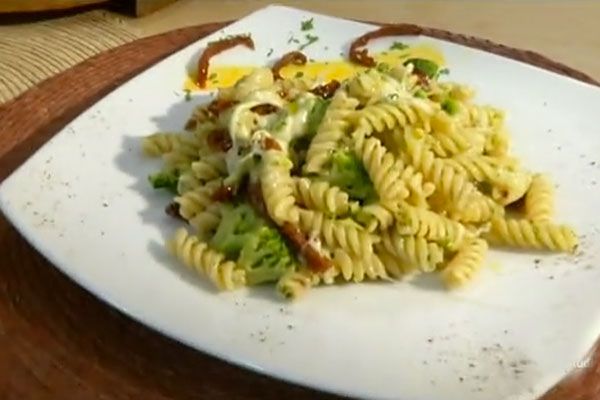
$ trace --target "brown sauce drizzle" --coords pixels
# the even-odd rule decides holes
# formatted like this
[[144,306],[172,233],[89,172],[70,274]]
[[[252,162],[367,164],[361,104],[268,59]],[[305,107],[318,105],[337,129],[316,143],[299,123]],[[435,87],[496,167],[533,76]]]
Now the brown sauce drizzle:
[[212,57],[228,49],[241,45],[253,50],[255,47],[252,38],[248,35],[237,35],[209,43],[199,59],[198,64],[197,83],[200,88],[205,88],[208,75],[209,62]]
[[362,35],[353,41],[350,46],[349,57],[352,62],[368,67],[374,67],[376,64],[374,59],[368,54],[368,50],[365,48],[361,48],[367,45],[369,41],[377,38],[402,35],[407,35],[420,34],[422,30],[418,26],[404,25],[387,25]]
[[280,70],[286,66],[291,64],[298,65],[305,65],[307,62],[307,58],[304,54],[299,51],[293,51],[285,54],[276,62],[272,68],[274,79],[278,80],[283,79],[280,74]]

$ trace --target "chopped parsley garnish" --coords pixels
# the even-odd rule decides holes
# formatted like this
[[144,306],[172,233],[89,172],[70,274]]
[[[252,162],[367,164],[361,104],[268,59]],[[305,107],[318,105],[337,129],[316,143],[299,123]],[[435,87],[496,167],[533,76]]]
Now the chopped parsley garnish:
[[401,42],[396,41],[390,46],[390,50],[404,50],[410,47],[406,44]]
[[318,41],[319,39],[319,37],[314,35],[308,34],[306,34],[305,37],[307,41],[306,43],[302,44],[299,48],[299,50],[302,50],[312,44]]
[[301,22],[301,30],[304,31],[312,30],[314,27],[313,22],[313,18],[311,18],[307,20]]
[[287,43],[289,44],[292,43],[300,43],[300,41],[296,38],[292,36],[288,39]]
[[299,72],[296,72],[295,76],[296,78],[300,78],[303,77],[304,73],[301,71],[297,71]]
[[187,102],[191,101],[192,97],[191,94],[191,90],[189,89],[185,89],[184,91],[185,95],[184,98],[186,102]]
[[439,70],[437,74],[438,77],[442,75],[448,75],[450,72],[451,71],[447,68],[443,68]]
[[213,73],[209,75],[208,79],[211,80],[212,80],[216,79],[217,75],[216,73]]
[[268,57],[272,55],[274,50],[272,49],[274,48],[270,48],[266,55]]

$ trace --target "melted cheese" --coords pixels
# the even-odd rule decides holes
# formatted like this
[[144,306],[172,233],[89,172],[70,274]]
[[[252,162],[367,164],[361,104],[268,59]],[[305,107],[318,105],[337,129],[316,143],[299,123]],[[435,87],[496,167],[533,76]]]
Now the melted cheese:
[[272,132],[274,136],[284,151],[287,151],[290,143],[294,138],[301,136],[305,134],[309,115],[315,103],[315,96],[309,93],[305,93],[295,101],[292,106],[287,108],[286,113],[285,120],[280,128]]

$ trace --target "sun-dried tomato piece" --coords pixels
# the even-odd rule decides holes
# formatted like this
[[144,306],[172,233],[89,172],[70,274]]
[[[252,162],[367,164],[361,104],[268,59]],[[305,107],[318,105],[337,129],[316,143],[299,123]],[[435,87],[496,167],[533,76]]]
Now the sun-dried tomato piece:
[[279,109],[279,107],[275,105],[267,103],[263,103],[265,104],[260,104],[253,107],[249,110],[257,114],[262,115],[266,115],[277,112]]
[[211,150],[221,152],[227,152],[233,145],[232,140],[229,133],[226,129],[217,129],[210,132],[207,137],[207,143]]
[[340,82],[336,80],[333,80],[325,84],[320,85],[310,90],[310,92],[325,99],[330,99],[341,86]]

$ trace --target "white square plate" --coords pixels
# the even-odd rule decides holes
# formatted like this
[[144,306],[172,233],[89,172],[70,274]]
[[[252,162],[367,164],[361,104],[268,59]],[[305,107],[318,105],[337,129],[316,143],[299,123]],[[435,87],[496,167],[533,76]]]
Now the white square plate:
[[[515,151],[531,169],[548,172],[558,184],[558,219],[571,223],[583,237],[577,257],[491,251],[487,263],[499,265],[500,269],[488,269],[467,289],[450,293],[431,283],[363,284],[319,289],[292,305],[281,302],[270,288],[219,294],[172,260],[163,249],[164,235],[170,235],[176,226],[162,211],[168,200],[148,187],[146,176],[158,166],[142,157],[139,147],[141,137],[158,130],[179,130],[193,107],[207,98],[199,95],[186,103],[181,87],[186,67],[209,41],[230,34],[250,32],[258,46],[255,52],[239,48],[223,56],[225,62],[264,65],[296,45],[286,43],[290,32],[299,32],[300,22],[312,16],[320,41],[305,50],[314,59],[338,58],[351,39],[375,27],[368,25],[271,5],[182,50],[130,80],[75,119],[7,179],[0,188],[0,206],[8,218],[33,245],[67,275],[105,301],[143,323],[190,346],[235,363],[300,384],[361,397],[420,400],[533,399],[577,366],[600,333],[599,242],[600,166],[600,125],[596,119],[600,103],[600,89],[512,60],[447,42],[424,37],[402,38],[407,42],[429,43],[443,50],[454,80],[472,85],[478,92],[478,101],[490,103],[507,110]],[[542,262],[536,269],[534,260],[540,256]],[[265,56],[272,47],[274,56]]]

